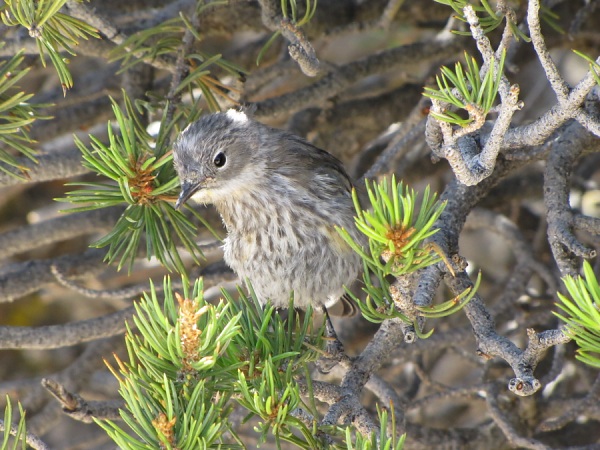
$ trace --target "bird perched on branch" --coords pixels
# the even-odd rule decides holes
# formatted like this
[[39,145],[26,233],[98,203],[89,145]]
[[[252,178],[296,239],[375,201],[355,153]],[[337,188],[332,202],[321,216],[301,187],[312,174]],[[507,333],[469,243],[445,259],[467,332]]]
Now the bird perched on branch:
[[254,121],[241,112],[230,110],[225,113],[208,115],[189,125],[178,138],[174,146],[174,163],[181,182],[181,193],[176,205],[177,209],[190,198],[198,202],[214,204],[221,216],[228,233],[224,246],[224,259],[241,279],[249,281],[262,304],[269,300],[277,308],[288,308],[290,295],[293,290],[295,308],[306,309],[310,303],[316,309],[326,308],[336,315],[353,315],[357,306],[344,296],[344,285],[349,286],[356,278],[362,267],[361,259],[339,235],[335,227],[344,227],[356,242],[365,243],[365,238],[355,227],[354,218],[355,212],[351,195],[352,184],[340,161],[327,152],[292,134]]

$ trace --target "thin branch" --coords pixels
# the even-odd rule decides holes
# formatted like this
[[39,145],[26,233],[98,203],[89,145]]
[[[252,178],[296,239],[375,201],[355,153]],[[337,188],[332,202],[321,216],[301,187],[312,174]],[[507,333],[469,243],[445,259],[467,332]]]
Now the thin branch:
[[392,24],[395,17],[399,10],[405,2],[405,0],[389,0],[384,10],[379,19],[378,24],[382,29],[388,29]]
[[66,240],[97,232],[110,230],[122,213],[124,208],[119,207],[101,209],[64,215],[56,218],[14,229],[0,234],[0,258],[6,258],[13,255],[29,251],[44,245]]
[[63,273],[67,273],[73,277],[80,277],[100,272],[107,269],[103,259],[107,251],[98,249],[90,249],[81,254],[61,256],[53,259],[45,260],[35,260],[14,264],[5,268],[0,275],[0,302],[8,302],[34,292],[49,283],[55,282],[55,278],[51,271],[52,265],[57,265]]
[[33,327],[0,326],[0,349],[51,349],[74,345],[122,334],[126,329],[125,322],[131,318],[135,312],[135,308],[131,306],[122,310],[93,319],[71,322],[64,325],[57,325]]
[[460,39],[454,38],[444,41],[439,41],[411,44],[384,51],[357,61],[352,62],[324,75],[320,80],[304,88],[250,105],[250,112],[257,118],[262,118],[293,113],[310,105],[320,105],[328,99],[341,93],[356,82],[369,76],[387,71],[397,70],[406,64],[412,64],[416,58],[422,62],[434,59],[441,59],[455,54],[460,51],[461,43]]
[[553,90],[557,97],[559,104],[563,104],[568,102],[569,88],[561,76],[550,55],[541,32],[541,26],[539,18],[540,0],[529,0],[527,11],[527,21],[529,28],[531,40],[547,78]]
[[[89,381],[93,374],[105,366],[103,358],[120,351],[124,346],[122,335],[111,339],[104,339],[92,342],[86,346],[82,354],[66,368],[49,376],[54,380],[72,391],[77,391],[89,385]],[[56,404],[48,403],[46,407],[39,413],[30,418],[28,422],[28,428],[40,435],[45,434],[52,426],[52,421],[47,419],[46,414],[51,414],[51,411],[60,411]],[[41,385],[41,378],[35,387],[28,392],[28,400],[26,409],[31,410],[38,409],[49,401],[49,397],[46,389]]]
[[537,426],[537,431],[541,432],[545,432],[557,430],[564,428],[568,424],[574,421],[584,413],[589,406],[597,404],[600,393],[600,375],[598,375],[586,396],[582,399],[575,403],[576,404],[558,417],[546,420]]
[[[44,153],[36,155],[37,162],[32,161],[26,157],[15,157],[18,165],[26,169],[26,179],[19,179],[0,171],[0,187],[28,183],[49,181],[73,177],[89,173],[89,169],[83,166],[81,153],[74,145],[58,152]],[[23,175],[13,169],[5,167],[9,171],[13,172],[17,175]]]
[[502,431],[512,445],[516,447],[538,450],[550,450],[550,448],[539,441],[521,436],[513,426],[504,412],[500,407],[498,401],[498,387],[491,383],[486,390],[486,398],[489,412],[490,412],[494,421]]
[[488,229],[501,236],[514,253],[517,261],[517,265],[505,288],[513,297],[513,299],[517,297],[515,287],[524,287],[530,276],[524,276],[522,280],[519,280],[520,274],[533,271],[539,275],[548,285],[548,291],[552,292],[556,292],[557,288],[557,283],[551,271],[544,265],[535,259],[533,254],[533,250],[530,245],[516,225],[505,216],[480,208],[476,208],[471,211],[464,228],[478,228],[482,227]]
[[[485,357],[499,357],[505,360],[513,369],[516,377],[509,381],[508,388],[518,396],[528,396],[534,394],[542,385],[533,374],[537,364],[546,350],[551,346],[567,342],[571,340],[561,330],[549,330],[539,334],[532,331],[528,332],[529,344],[525,351],[520,350],[516,345],[506,338],[496,333],[494,321],[486,310],[478,294],[464,308],[467,316],[471,323],[478,345],[478,351]],[[446,283],[456,296],[471,284],[466,274],[457,274],[457,278],[447,278]]]
[[79,395],[71,392],[62,384],[50,378],[44,378],[41,385],[50,392],[56,399],[61,404],[63,412],[73,419],[86,423],[94,423],[94,419],[101,420],[122,420],[119,412],[125,405],[124,400],[96,401],[90,401],[86,400]]
[[313,47],[301,29],[280,14],[280,10],[278,6],[281,2],[274,0],[259,0],[262,12],[261,17],[265,26],[272,31],[279,31],[289,42],[288,51],[290,56],[298,65],[304,74],[310,77],[318,75],[321,69],[319,60]]
[[555,141],[547,161],[544,182],[544,201],[547,212],[548,229],[547,234],[554,258],[562,275],[570,274],[575,276],[578,271],[578,264],[574,257],[578,256],[588,258],[595,256],[596,251],[585,246],[580,242],[573,233],[574,218],[569,202],[570,183],[571,169],[585,148],[578,145],[573,145],[572,138],[575,133],[581,134],[586,132],[576,123],[569,131],[564,133]]
[[391,319],[383,322],[380,328],[363,352],[356,358],[342,380],[341,387],[341,395],[337,402],[331,406],[321,422],[322,425],[334,425],[339,419],[347,416],[352,418],[354,425],[364,434],[368,434],[376,429],[375,425],[369,415],[365,414],[360,403],[359,394],[371,376],[391,355],[391,349],[395,348],[404,338],[403,328],[399,319]]
[[[44,442],[36,435],[27,431],[24,436],[25,438],[25,442],[35,450],[50,450],[50,447]],[[0,420],[0,432],[3,436],[7,430],[9,435],[16,436],[18,433],[18,429],[16,425],[11,424],[7,427],[3,420]]]
[[[176,109],[177,105],[181,100],[181,93],[177,93],[177,90],[182,80],[189,72],[189,65],[187,60],[187,56],[190,52],[194,43],[195,39],[194,33],[190,29],[186,28],[182,40],[182,44],[178,51],[175,67],[171,80],[169,90],[165,98],[168,102],[167,114],[164,123],[167,124],[171,122]],[[192,19],[192,26],[197,29],[198,26],[198,19],[197,14],[194,13]]]
[[[420,152],[412,152],[414,141],[421,137],[425,131],[426,124],[426,120],[423,116],[423,108],[425,100],[423,98],[416,106],[403,124],[401,129],[375,161],[368,171],[364,174],[364,178],[369,179],[385,174],[390,174],[393,170],[396,174],[399,171],[394,170],[393,162],[402,159],[402,163],[408,165],[416,159]],[[415,123],[416,118],[421,119]],[[399,178],[402,175],[398,174]]]
[[[81,20],[95,27],[105,36],[116,45],[122,44],[129,37],[115,26],[113,22],[102,14],[96,8],[84,3],[78,2],[73,0],[69,0],[67,3],[69,10],[72,16]],[[159,56],[152,60],[151,65],[157,68],[169,71],[173,71],[173,65],[164,57]]]
[[[589,70],[585,77],[572,89],[564,102],[556,104],[540,117],[529,124],[509,129],[505,136],[503,145],[505,150],[512,150],[530,146],[541,145],[562,125],[569,120],[577,116],[581,107],[590,91],[596,86],[596,81]],[[597,63],[600,63],[600,58],[598,58]]]
[[[452,167],[455,175],[460,182],[467,185],[474,185],[491,175],[502,146],[503,140],[515,112],[522,108],[523,104],[519,100],[519,86],[511,85],[504,74],[500,74],[500,82],[498,90],[500,97],[499,114],[490,132],[482,139],[483,145],[482,149],[472,134],[483,127],[485,123],[485,118],[481,112],[469,126],[455,130],[450,123],[439,121],[430,115],[429,122],[439,122],[428,127],[428,142],[436,155],[445,157]],[[472,6],[468,5],[464,9],[465,16],[469,23],[473,37],[484,60],[484,64],[481,69],[480,77],[493,66],[497,72],[500,68],[500,62],[481,26]],[[432,111],[441,114],[446,106],[439,100],[432,98]],[[477,113],[469,111],[469,115]],[[498,74],[493,73],[494,79]],[[441,145],[443,141],[443,152]]]

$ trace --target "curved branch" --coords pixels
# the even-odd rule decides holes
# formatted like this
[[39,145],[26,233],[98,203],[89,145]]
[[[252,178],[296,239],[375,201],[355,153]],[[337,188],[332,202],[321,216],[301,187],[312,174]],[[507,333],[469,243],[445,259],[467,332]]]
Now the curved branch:
[[70,239],[91,233],[110,230],[123,212],[124,207],[113,207],[65,215],[52,219],[22,227],[0,234],[0,258],[6,258],[10,256],[32,250],[39,247],[56,242]]
[[36,327],[24,327],[0,326],[0,349],[51,349],[74,345],[122,334],[126,329],[125,322],[133,316],[135,308],[131,306],[122,310],[98,318],[69,323],[64,325],[56,325]]
[[72,277],[79,277],[101,272],[107,269],[103,259],[107,250],[90,249],[81,254],[61,256],[53,259],[28,261],[23,263],[14,264],[5,268],[0,275],[0,303],[11,301],[36,291],[45,285],[56,280],[50,267],[57,265],[62,273],[67,273]]
[[364,413],[356,413],[363,410],[359,397],[360,393],[372,374],[391,356],[392,349],[396,348],[399,342],[404,340],[403,325],[399,319],[391,319],[383,322],[374,337],[363,351],[353,362],[343,378],[340,388],[341,397],[331,406],[321,422],[322,425],[335,425],[339,419],[348,416],[359,430],[366,435],[376,429],[370,417]]
[[547,230],[548,238],[554,258],[562,275],[577,275],[578,271],[577,262],[574,257],[578,256],[588,258],[595,256],[596,251],[587,247],[580,243],[573,233],[574,217],[569,204],[570,178],[572,167],[585,149],[581,145],[573,145],[573,137],[580,135],[588,134],[579,124],[574,123],[572,127],[560,136],[554,144],[547,161],[544,182],[544,201],[547,212],[548,229]]

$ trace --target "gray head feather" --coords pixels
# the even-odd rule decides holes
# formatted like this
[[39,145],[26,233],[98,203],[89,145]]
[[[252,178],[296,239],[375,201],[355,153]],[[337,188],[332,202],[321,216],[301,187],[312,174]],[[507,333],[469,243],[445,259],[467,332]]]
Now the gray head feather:
[[242,191],[254,190],[258,185],[265,187],[277,177],[285,177],[291,185],[301,188],[311,184],[326,198],[342,193],[347,196],[351,189],[351,184],[340,162],[331,155],[300,138],[282,130],[272,128],[247,118],[243,113],[231,111],[204,116],[188,126],[182,133],[174,145],[174,163],[182,184],[182,193],[178,206],[193,195],[197,201],[215,203],[225,196],[236,196]]

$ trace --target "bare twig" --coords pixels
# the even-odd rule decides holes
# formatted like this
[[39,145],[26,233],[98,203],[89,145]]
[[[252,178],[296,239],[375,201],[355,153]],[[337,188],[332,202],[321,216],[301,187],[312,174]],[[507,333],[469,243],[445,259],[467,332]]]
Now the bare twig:
[[41,385],[50,392],[62,406],[63,412],[73,419],[86,423],[93,423],[93,419],[104,420],[121,420],[119,410],[124,407],[124,400],[100,401],[89,401],[84,399],[79,395],[71,392],[62,384],[50,378],[44,378]]
[[290,56],[298,65],[304,74],[311,77],[317,76],[321,69],[319,60],[313,47],[304,34],[301,29],[280,14],[277,6],[279,2],[274,0],[258,0],[261,6],[263,23],[272,31],[279,31],[289,42],[288,51]]

